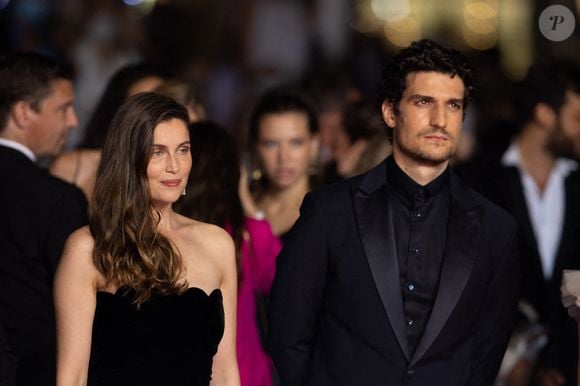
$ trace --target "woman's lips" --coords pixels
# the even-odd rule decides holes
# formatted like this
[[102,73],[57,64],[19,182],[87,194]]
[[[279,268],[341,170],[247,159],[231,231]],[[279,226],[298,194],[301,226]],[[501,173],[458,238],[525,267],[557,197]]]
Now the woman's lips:
[[161,182],[164,186],[171,187],[177,187],[180,185],[181,181],[182,180],[166,180]]

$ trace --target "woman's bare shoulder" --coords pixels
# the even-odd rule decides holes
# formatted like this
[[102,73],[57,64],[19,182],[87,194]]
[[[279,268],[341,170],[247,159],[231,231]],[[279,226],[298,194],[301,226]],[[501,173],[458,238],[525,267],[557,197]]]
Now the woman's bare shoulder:
[[72,248],[81,251],[88,251],[92,252],[94,245],[94,239],[91,233],[88,225],[80,228],[73,232],[68,238],[66,242],[65,248]]
[[219,257],[229,253],[233,254],[234,247],[232,238],[227,231],[220,227],[215,225],[186,218],[186,224],[184,228],[184,233],[191,242],[195,244],[210,257]]
[[49,170],[51,174],[64,180],[71,183],[73,182],[75,172],[77,165],[77,159],[79,156],[79,150],[71,150],[61,154],[53,160],[49,167]]
[[66,242],[59,266],[59,270],[65,275],[73,275],[76,277],[81,277],[93,283],[100,283],[102,276],[94,264],[93,260],[94,240],[87,225],[70,234]]

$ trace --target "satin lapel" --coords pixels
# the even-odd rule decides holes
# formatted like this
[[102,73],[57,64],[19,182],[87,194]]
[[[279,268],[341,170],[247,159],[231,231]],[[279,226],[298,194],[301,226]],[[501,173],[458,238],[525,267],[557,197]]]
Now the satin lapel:
[[410,362],[410,366],[414,365],[427,351],[441,331],[458,301],[471,274],[481,234],[481,213],[478,206],[474,207],[471,201],[471,209],[465,209],[464,203],[465,195],[471,194],[462,187],[456,187],[452,192],[449,214],[445,253],[437,295],[430,317],[420,342]]
[[360,236],[375,284],[392,328],[404,355],[409,360],[406,331],[404,323],[404,316],[402,298],[400,287],[399,271],[392,217],[388,206],[388,193],[385,183],[380,188],[369,193],[362,190],[354,191],[354,204]]

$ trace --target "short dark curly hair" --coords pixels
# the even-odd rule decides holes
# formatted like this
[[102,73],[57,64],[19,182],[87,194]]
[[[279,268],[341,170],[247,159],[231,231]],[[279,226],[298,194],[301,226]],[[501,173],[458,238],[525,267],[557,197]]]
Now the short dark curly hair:
[[476,87],[476,76],[475,71],[469,63],[467,57],[455,49],[443,46],[430,39],[423,39],[412,43],[409,47],[402,50],[389,61],[383,70],[379,93],[379,106],[388,101],[397,107],[406,88],[406,79],[408,74],[415,72],[435,72],[458,76],[462,79],[465,88],[464,95],[464,109],[471,100]]

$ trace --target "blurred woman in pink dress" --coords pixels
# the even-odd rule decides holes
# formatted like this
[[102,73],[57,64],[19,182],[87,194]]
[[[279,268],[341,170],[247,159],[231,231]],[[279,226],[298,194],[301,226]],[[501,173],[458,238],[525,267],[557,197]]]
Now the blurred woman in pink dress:
[[247,217],[244,213],[238,193],[240,178],[240,159],[235,141],[225,129],[216,124],[208,122],[190,124],[190,130],[193,164],[185,194],[175,206],[178,212],[191,218],[221,226],[228,230],[232,236],[236,247],[238,261],[238,288],[236,349],[241,382],[241,386],[272,386],[272,373],[273,365],[262,344],[260,327],[265,328],[263,300],[269,293],[275,272],[276,257],[282,247],[280,241],[272,232],[268,222]]

